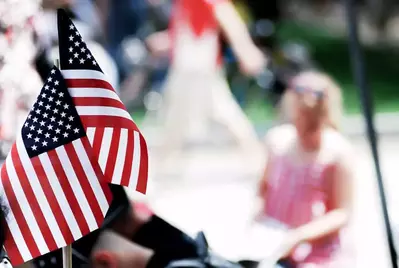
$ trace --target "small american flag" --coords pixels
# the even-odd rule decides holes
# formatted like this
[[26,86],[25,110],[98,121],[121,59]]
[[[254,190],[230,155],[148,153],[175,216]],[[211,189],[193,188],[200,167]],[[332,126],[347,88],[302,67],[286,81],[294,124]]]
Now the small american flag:
[[58,10],[58,26],[60,57],[61,68],[77,110],[104,175],[109,182],[133,188],[142,193],[146,192],[148,169],[148,154],[146,142],[123,104],[108,81],[74,25],[63,10]]
[[67,245],[96,229],[100,227],[107,212],[112,196],[109,187],[93,154],[89,141],[60,71],[54,67],[30,112],[6,160],[1,169],[1,178],[0,187],[5,204],[9,209],[7,220],[7,234],[5,246],[14,266],[44,254]]

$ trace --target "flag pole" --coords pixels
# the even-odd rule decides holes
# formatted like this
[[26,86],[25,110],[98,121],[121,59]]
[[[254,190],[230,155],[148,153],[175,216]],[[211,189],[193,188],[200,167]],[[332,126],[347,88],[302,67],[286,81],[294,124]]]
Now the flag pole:
[[63,248],[62,247],[63,264],[63,268],[72,268],[72,246],[70,245],[68,245]]
[[385,228],[391,261],[393,268],[398,268],[397,255],[387,205],[385,190],[379,161],[377,135],[374,125],[373,118],[373,108],[372,97],[366,77],[365,65],[360,43],[358,38],[357,12],[354,0],[345,0],[344,3],[346,6],[346,16],[348,27],[349,43],[349,47],[354,77],[358,88],[358,92],[362,105],[364,118],[366,122],[366,128],[374,162],[375,169],[378,185],[378,187],[385,226]]
[[[68,245],[63,248],[62,249],[63,267],[64,268],[72,268],[72,246],[70,245]],[[55,65],[59,70],[60,68],[61,70],[60,63],[59,59],[56,59],[55,61]]]

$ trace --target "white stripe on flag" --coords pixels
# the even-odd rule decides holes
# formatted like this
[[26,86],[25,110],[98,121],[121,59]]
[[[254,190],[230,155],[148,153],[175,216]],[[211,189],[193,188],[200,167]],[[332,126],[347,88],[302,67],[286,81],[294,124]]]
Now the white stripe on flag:
[[9,178],[10,183],[13,190],[18,203],[22,211],[25,220],[34,239],[40,253],[43,254],[47,253],[49,250],[34,215],[32,211],[29,203],[22,189],[22,185],[21,185],[17,175],[13,164],[11,155],[9,155],[5,162]]
[[[32,256],[29,250],[16,220],[13,211],[10,209],[7,212],[7,224],[10,231],[12,237],[24,261],[26,261],[32,259]],[[4,188],[2,184],[2,181],[0,179],[0,186],[3,192],[1,194],[4,207],[5,206],[9,208],[10,208],[10,206],[8,199],[5,193],[4,192]]]
[[128,140],[128,130],[126,129],[121,129],[118,151],[115,162],[115,167],[114,172],[112,178],[112,183],[119,184],[121,183],[123,168],[124,170],[125,162],[126,151]]
[[92,127],[88,127],[86,130],[86,134],[88,139],[91,146],[93,146],[94,139],[95,133],[96,128]]
[[101,209],[104,217],[108,211],[109,205],[102,188],[99,181],[100,178],[97,177],[84,147],[80,139],[79,139],[72,142],[76,152],[79,159],[82,164],[82,166],[87,177],[94,194]]
[[135,131],[134,132],[134,144],[133,159],[131,175],[129,182],[129,187],[134,187],[134,189],[137,185],[138,178],[140,167],[141,150],[140,145],[140,136],[139,132]]
[[101,168],[104,173],[107,163],[108,158],[111,144],[113,132],[113,128],[104,128],[103,138],[101,144],[101,148],[98,161]]
[[90,232],[98,228],[97,224],[92,211],[89,205],[83,190],[71,163],[68,155],[63,146],[62,146],[55,149],[61,163],[63,169],[69,181],[73,191],[76,195],[77,200],[88,225]]
[[125,118],[129,120],[132,120],[130,115],[126,110],[118,108],[113,107],[97,106],[77,106],[76,108],[79,115],[82,116],[110,116],[121,117]]
[[79,228],[79,226],[68,202],[59,180],[57,175],[55,171],[47,154],[42,154],[38,156],[42,164],[44,170],[49,181],[49,183],[56,197],[62,212],[64,216],[70,230],[75,240],[76,240],[82,237],[82,234]]
[[107,98],[116,100],[120,101],[120,99],[116,93],[108,89],[98,88],[85,88],[81,87],[75,88],[72,87],[68,88],[68,90],[72,98],[73,97],[90,97]]
[[60,229],[46,197],[47,196],[44,192],[41,186],[39,179],[36,174],[36,172],[28,155],[24,144],[21,138],[17,138],[16,142],[16,146],[20,160],[23,166],[29,182],[35,196],[45,219],[57,245],[57,247],[63,247],[67,245]]
[[103,80],[107,81],[108,80],[105,75],[101,72],[93,70],[62,70],[61,72],[65,79],[96,79]]

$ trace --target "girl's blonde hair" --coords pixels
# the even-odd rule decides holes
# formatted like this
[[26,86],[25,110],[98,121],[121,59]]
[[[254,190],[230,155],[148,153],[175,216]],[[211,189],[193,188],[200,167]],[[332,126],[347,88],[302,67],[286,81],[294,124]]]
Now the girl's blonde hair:
[[293,122],[295,114],[295,110],[294,108],[297,104],[302,105],[311,110],[311,113],[324,118],[324,125],[339,130],[341,121],[343,114],[343,104],[341,90],[339,86],[335,83],[331,77],[323,73],[315,71],[306,71],[298,74],[293,81],[294,86],[299,85],[311,88],[315,90],[323,91],[323,98],[318,98],[313,94],[307,94],[305,91],[303,94],[299,94],[289,87],[284,94],[280,103],[280,110],[283,121]]

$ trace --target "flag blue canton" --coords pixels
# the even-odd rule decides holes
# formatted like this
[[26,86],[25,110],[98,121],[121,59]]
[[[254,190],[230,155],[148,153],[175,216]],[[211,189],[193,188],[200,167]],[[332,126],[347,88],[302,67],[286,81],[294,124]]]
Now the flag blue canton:
[[[85,43],[82,38],[76,27],[64,12],[59,12],[58,15],[59,39],[59,43],[60,53],[67,56],[61,57],[60,62],[62,69],[79,69],[96,70],[102,72],[95,59]],[[63,33],[62,35],[59,33]]]
[[59,70],[55,67],[51,70],[50,75],[47,79],[22,128],[22,138],[28,154],[31,158],[51,150],[69,143],[86,135],[84,129],[70,95],[65,82]]

